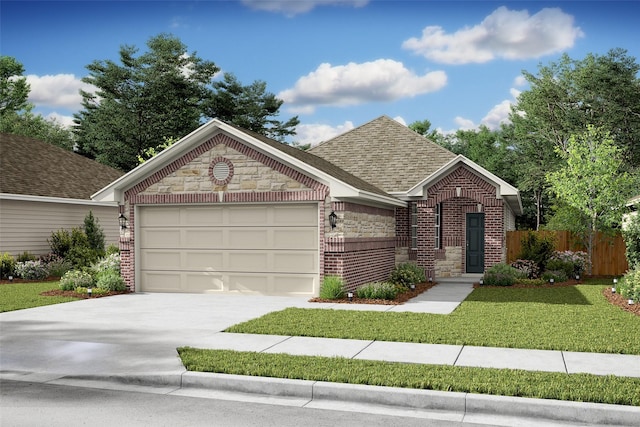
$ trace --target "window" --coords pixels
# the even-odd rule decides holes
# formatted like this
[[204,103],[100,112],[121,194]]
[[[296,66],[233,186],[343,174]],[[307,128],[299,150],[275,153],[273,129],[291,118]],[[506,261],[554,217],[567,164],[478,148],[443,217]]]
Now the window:
[[435,246],[434,244],[435,249],[441,249],[442,241],[442,203],[437,203],[435,209]]
[[418,216],[417,203],[411,203],[411,249],[417,249],[418,221]]

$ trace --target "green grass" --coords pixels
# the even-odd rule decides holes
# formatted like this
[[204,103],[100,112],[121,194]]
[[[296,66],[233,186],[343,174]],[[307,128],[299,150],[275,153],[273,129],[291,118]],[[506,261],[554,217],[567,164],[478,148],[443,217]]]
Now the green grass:
[[57,280],[48,282],[18,283],[0,285],[0,312],[4,312],[29,308],[66,302],[77,300],[79,298],[58,296],[41,296],[39,293],[55,289],[59,289]]
[[302,336],[462,345],[609,353],[640,354],[640,317],[624,311],[608,302],[602,294],[605,285],[596,284],[551,288],[478,288],[450,315],[339,310],[289,308],[227,328],[227,332]]
[[537,372],[518,370],[460,367],[400,363],[311,356],[298,356],[224,350],[204,350],[185,347],[177,349],[187,370],[195,371],[333,382],[474,393],[499,395],[640,406],[640,378]]

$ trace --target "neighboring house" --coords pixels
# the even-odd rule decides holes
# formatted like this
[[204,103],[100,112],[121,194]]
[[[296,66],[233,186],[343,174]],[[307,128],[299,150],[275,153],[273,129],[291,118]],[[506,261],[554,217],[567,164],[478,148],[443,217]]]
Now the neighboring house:
[[505,259],[505,230],[513,228],[515,215],[521,213],[519,191],[462,156],[456,156],[385,116],[373,121],[306,152],[214,119],[92,196],[96,201],[119,202],[128,220],[127,232],[121,241],[122,271],[129,288],[138,291],[165,292],[246,292],[276,295],[318,295],[321,280],[326,274],[343,276],[349,290],[368,282],[387,279],[396,262],[414,260],[433,277],[459,275],[468,272],[482,272],[486,267]]
[[628,200],[626,204],[627,212],[623,214],[622,219],[622,228],[625,229],[629,221],[638,214],[638,207],[640,204],[640,195],[632,198]]
[[50,247],[47,241],[53,231],[83,226],[85,217],[91,210],[105,234],[106,243],[117,244],[119,239],[118,212],[117,203],[91,201],[90,195],[124,174],[119,171],[69,151],[35,139],[16,135],[0,133],[0,253],[7,252],[15,256],[26,251],[36,255],[42,255],[50,252]]

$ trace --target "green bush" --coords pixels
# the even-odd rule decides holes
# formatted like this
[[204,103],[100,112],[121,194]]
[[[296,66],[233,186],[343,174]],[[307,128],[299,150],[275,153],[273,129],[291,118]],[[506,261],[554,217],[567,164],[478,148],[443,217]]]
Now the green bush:
[[114,254],[120,254],[120,251],[118,246],[114,244],[110,244],[107,248],[106,251],[106,256],[108,256]]
[[70,230],[61,229],[56,231],[52,232],[50,238],[47,240],[49,244],[52,253],[57,256],[64,259],[71,248],[73,244]]
[[320,290],[320,298],[325,299],[340,299],[344,298],[345,294],[343,281],[341,277],[335,276],[325,276],[322,284]]
[[553,278],[555,283],[563,282],[567,281],[568,277],[565,271],[561,270],[547,270],[542,274],[541,279],[542,279],[546,282],[548,282]]
[[69,291],[70,290],[74,290],[78,287],[93,287],[94,280],[92,276],[88,272],[80,270],[71,270],[64,274],[61,278],[59,286],[61,290]]
[[[574,277],[577,275],[581,275],[589,268],[590,264],[589,257],[587,253],[583,251],[571,251],[569,250],[565,251],[555,251],[550,260],[559,260],[571,264],[574,270],[570,271],[568,267],[560,268],[566,271],[568,277]],[[548,264],[547,269],[552,270],[556,270],[559,268],[553,268]]]
[[15,264],[16,262],[13,256],[10,253],[7,252],[0,254],[0,279],[8,279],[9,276],[15,275]]
[[16,261],[18,262],[22,262],[33,261],[37,260],[37,257],[31,253],[27,251],[24,251],[23,253],[17,256]]
[[521,279],[527,279],[527,273],[519,270],[505,263],[499,263],[489,268],[485,273],[483,279],[483,284],[490,286],[511,286]]
[[622,228],[622,233],[626,247],[626,251],[625,253],[630,269],[635,269],[640,267],[640,214],[636,214],[629,217],[629,218]]
[[28,260],[30,261],[18,262],[16,263],[15,268],[16,275],[26,280],[41,280],[46,278],[49,274],[46,264],[39,260]]
[[530,286],[539,286],[543,285],[547,283],[543,279],[537,278],[535,279],[518,279],[517,282],[518,284]]
[[638,303],[640,302],[640,267],[636,267],[635,269],[629,270],[621,280],[617,287],[620,294],[626,298],[631,299]]
[[118,271],[112,269],[108,269],[101,272],[97,275],[96,286],[101,289],[108,291],[122,291],[126,290],[126,285],[124,280]]
[[390,280],[392,283],[401,285],[409,288],[412,284],[416,284],[425,282],[426,280],[424,269],[420,267],[413,263],[402,263],[395,267],[391,274]]
[[364,285],[360,287],[356,290],[356,294],[359,298],[368,299],[378,299],[391,300],[395,299],[400,291],[400,286],[390,282],[375,282]]
[[530,232],[522,238],[521,242],[522,244],[521,252],[518,258],[521,259],[531,260],[535,261],[541,271],[545,271],[547,261],[549,260],[555,251],[555,243],[553,237],[549,236],[545,237],[539,237],[536,233]]
[[519,259],[512,263],[511,262],[511,267],[515,268],[525,274],[528,279],[534,279],[538,277],[540,273],[539,267],[535,261],[523,259]]
[[41,261],[46,264],[48,271],[50,276],[55,277],[62,277],[65,273],[69,271],[73,268],[70,262],[56,255],[52,254],[48,254],[40,258]]
[[98,219],[94,217],[92,211],[89,211],[84,220],[84,232],[87,238],[88,247],[94,251],[95,251],[98,257],[101,257],[105,255],[105,237],[104,233],[102,229],[99,225]]
[[574,263],[569,261],[565,261],[557,258],[551,258],[547,263],[547,267],[546,267],[548,271],[558,271],[563,272],[565,276],[565,280],[569,277],[574,277],[574,273],[575,267]]

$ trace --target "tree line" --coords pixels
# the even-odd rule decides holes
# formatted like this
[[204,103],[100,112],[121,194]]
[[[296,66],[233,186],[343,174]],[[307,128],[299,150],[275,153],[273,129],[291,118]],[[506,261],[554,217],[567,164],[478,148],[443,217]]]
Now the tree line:
[[[518,229],[538,229],[543,227],[576,231],[587,237],[591,231],[617,227],[625,201],[640,192],[638,168],[640,160],[640,65],[624,49],[613,49],[604,55],[588,54],[584,59],[572,59],[566,53],[558,61],[538,66],[536,73],[522,70],[529,87],[520,94],[509,115],[509,122],[494,130],[482,126],[474,130],[461,130],[447,136],[432,129],[429,120],[415,121],[409,127],[452,152],[463,155],[520,189],[525,213],[518,218]],[[98,89],[92,93],[81,91],[82,109],[74,115],[75,125],[72,130],[36,115],[27,100],[29,92],[22,65],[12,57],[0,56],[0,131],[31,136],[63,147],[124,171],[131,169],[214,117],[283,142],[285,138],[294,136],[299,120],[297,116],[284,120],[278,118],[283,101],[267,90],[264,80],[244,85],[230,72],[218,79],[220,69],[214,62],[202,59],[171,34],[160,34],[149,39],[146,52],[141,52],[134,46],[123,45],[119,51],[119,61],[97,60],[87,65],[88,75],[82,79]]]

